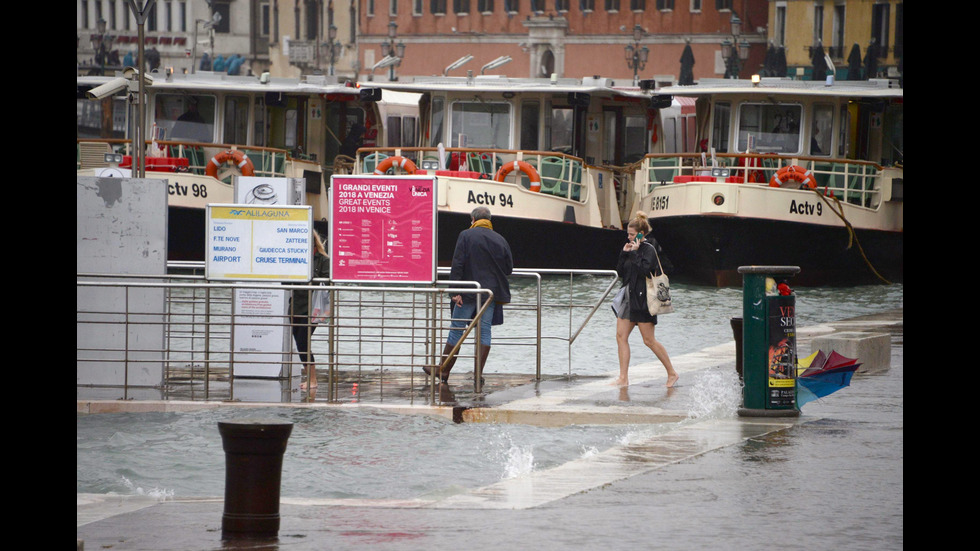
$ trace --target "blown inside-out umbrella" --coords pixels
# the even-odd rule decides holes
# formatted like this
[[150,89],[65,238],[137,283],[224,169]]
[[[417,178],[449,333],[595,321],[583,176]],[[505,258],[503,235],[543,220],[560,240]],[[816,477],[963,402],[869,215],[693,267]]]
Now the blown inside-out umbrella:
[[797,406],[801,407],[807,403],[816,399],[821,398],[848,386],[854,373],[861,364],[855,359],[847,358],[833,350],[829,356],[820,351],[798,361],[797,398]]

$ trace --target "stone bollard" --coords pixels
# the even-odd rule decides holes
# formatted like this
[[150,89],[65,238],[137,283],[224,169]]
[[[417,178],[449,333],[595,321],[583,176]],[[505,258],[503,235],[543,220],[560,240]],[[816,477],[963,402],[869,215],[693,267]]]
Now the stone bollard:
[[222,522],[222,539],[267,538],[277,538],[280,524],[279,512],[282,459],[292,427],[292,423],[258,419],[245,419],[218,423],[226,458],[226,473],[224,507]]

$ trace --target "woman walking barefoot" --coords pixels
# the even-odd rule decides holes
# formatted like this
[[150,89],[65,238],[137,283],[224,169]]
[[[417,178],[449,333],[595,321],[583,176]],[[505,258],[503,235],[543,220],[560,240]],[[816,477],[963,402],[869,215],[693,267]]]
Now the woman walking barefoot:
[[635,218],[629,222],[627,229],[629,239],[620,253],[617,265],[617,273],[622,277],[627,296],[622,310],[617,315],[616,335],[620,369],[619,377],[612,384],[622,387],[629,385],[628,372],[631,353],[628,340],[634,326],[639,328],[644,345],[651,349],[667,371],[667,387],[673,387],[679,378],[672,365],[666,349],[655,337],[656,317],[648,313],[646,297],[646,278],[658,263],[656,247],[644,238],[651,231],[645,213],[639,211]]

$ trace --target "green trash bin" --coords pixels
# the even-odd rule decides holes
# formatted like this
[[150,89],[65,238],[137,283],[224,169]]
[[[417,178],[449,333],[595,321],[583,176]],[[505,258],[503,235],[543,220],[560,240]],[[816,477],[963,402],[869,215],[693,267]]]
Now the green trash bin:
[[800,268],[793,266],[742,266],[737,271],[743,275],[742,362],[743,388],[743,407],[737,411],[740,416],[798,416],[796,377],[797,368],[795,295],[787,284],[788,279],[799,273]]

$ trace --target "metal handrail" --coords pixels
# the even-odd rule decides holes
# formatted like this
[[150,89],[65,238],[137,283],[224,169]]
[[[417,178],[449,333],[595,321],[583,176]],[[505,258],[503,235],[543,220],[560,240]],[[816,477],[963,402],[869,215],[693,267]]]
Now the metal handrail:
[[[382,366],[418,368],[416,346],[426,345],[424,364],[435,367],[441,350],[439,332],[449,330],[438,297],[466,293],[481,296],[479,315],[494,295],[474,282],[438,280],[435,286],[403,287],[341,284],[323,286],[330,280],[321,279],[305,284],[209,282],[199,275],[114,275],[79,273],[76,280],[80,294],[86,288],[124,288],[126,295],[137,289],[163,289],[165,303],[161,312],[133,312],[127,307],[121,312],[99,306],[79,311],[78,323],[94,325],[121,324],[131,329],[160,325],[165,335],[162,348],[133,346],[128,342],[115,348],[81,342],[77,346],[78,363],[95,362],[124,366],[124,399],[132,388],[128,370],[133,366],[161,363],[163,367],[163,390],[168,389],[182,380],[183,369],[190,368],[192,400],[195,391],[193,383],[203,372],[205,400],[212,399],[211,379],[222,380],[223,367],[227,366],[230,400],[235,396],[235,373],[232,365],[254,362],[268,363],[261,357],[278,355],[284,366],[295,364],[278,352],[257,353],[251,361],[236,357],[233,328],[242,314],[234,312],[232,296],[233,289],[269,289],[295,291],[330,290],[333,294],[334,318],[324,325],[330,330],[315,335],[320,356],[325,341],[328,361],[317,361],[318,366],[327,366],[328,400],[336,400],[339,368],[345,366],[359,370],[368,365],[376,366],[377,353],[365,351],[365,347],[382,347]],[[530,337],[501,337],[505,345],[535,347],[535,379],[542,378],[541,352],[543,339],[556,338],[568,341],[570,357],[572,344],[607,297],[616,281],[614,271],[515,270],[512,278],[532,278],[536,285],[531,301],[509,303],[508,308],[530,311],[535,317],[535,333],[530,342],[519,342]],[[569,332],[567,338],[543,336],[542,313],[545,306],[542,296],[542,275],[569,274]],[[608,288],[593,304],[575,304],[571,290],[575,275],[614,276]],[[293,326],[290,318],[274,314],[268,319],[250,319],[249,327]],[[380,304],[394,314],[375,317],[358,312],[352,317],[344,317],[347,307],[372,308]],[[466,327],[460,345],[469,337],[479,349],[479,331],[472,331],[479,319],[478,314]],[[589,313],[579,327],[572,328],[571,308],[589,307]],[[480,356],[474,353],[474,391],[482,392]],[[403,302],[391,293],[412,295]],[[430,399],[434,400],[435,385],[430,385]],[[409,309],[407,317],[399,317],[402,309]],[[183,262],[181,269],[194,268]]]

